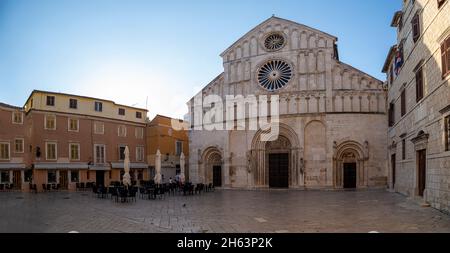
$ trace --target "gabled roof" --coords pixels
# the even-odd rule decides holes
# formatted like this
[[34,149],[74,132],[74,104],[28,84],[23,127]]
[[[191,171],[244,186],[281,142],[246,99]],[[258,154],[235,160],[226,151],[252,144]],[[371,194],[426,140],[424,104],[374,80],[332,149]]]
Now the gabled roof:
[[327,37],[336,41],[338,40],[338,38],[334,36],[324,32],[308,26],[292,21],[274,16],[272,16],[263,22],[252,29],[240,38],[234,43],[219,55],[222,57],[229,51],[237,44],[243,40],[248,35],[259,29],[260,27],[265,25],[273,20],[276,20],[287,23],[297,26],[301,26],[309,30],[322,34]]

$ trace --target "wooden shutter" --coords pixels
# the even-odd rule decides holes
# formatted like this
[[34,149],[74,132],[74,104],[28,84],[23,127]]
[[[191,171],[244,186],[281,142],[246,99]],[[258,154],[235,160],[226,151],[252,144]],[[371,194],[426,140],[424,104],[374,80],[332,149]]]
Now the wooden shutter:
[[415,15],[412,20],[412,24],[413,38],[414,43],[415,41],[416,43],[420,36],[420,31],[419,16],[420,15],[416,14]]
[[405,89],[404,89],[401,94],[401,116],[404,116],[406,113],[406,94]]
[[419,102],[423,97],[423,73],[422,68],[419,68],[416,73],[416,102]]

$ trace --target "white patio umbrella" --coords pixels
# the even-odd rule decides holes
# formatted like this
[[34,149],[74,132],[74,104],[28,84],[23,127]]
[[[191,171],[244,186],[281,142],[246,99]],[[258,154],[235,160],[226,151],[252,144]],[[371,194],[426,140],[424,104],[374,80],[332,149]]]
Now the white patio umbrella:
[[180,177],[181,182],[184,183],[185,181],[185,158],[184,153],[181,153],[180,158],[180,168],[181,172]]
[[130,186],[131,184],[130,167],[129,149],[127,145],[125,148],[125,153],[124,168],[125,174],[124,172],[123,180],[123,184],[126,186]]
[[155,184],[161,184],[162,179],[161,172],[161,154],[159,149],[158,148],[156,155],[155,162],[155,166],[156,174],[154,178]]

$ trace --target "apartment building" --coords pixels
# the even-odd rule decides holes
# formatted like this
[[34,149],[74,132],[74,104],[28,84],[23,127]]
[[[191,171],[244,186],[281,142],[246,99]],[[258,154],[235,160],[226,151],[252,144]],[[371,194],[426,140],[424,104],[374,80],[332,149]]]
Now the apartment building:
[[414,198],[445,212],[450,212],[450,133],[450,6],[448,0],[404,0],[402,10],[396,12],[391,25],[397,29],[397,44],[391,48],[382,71],[387,74],[389,92],[388,96],[389,110],[389,123],[388,138],[390,163],[389,170],[389,185],[392,190]]
[[[10,149],[14,144],[14,149],[21,150],[20,143],[23,139],[23,151],[7,155],[2,155],[5,159],[0,160],[0,168],[4,171],[9,169],[12,176],[8,177],[10,182],[21,181],[22,189],[27,190],[29,186],[28,182],[36,184],[38,191],[43,190],[45,184],[57,184],[62,189],[74,190],[77,183],[95,182],[99,185],[107,185],[111,182],[121,180],[124,173],[123,164],[125,147],[128,146],[130,151],[130,163],[132,179],[135,181],[148,179],[149,172],[145,154],[146,138],[146,120],[147,110],[118,104],[113,101],[69,94],[51,92],[35,90],[30,95],[23,108],[1,106],[1,125],[0,140],[2,150]],[[17,180],[19,173],[15,170],[21,170],[21,177]],[[13,132],[9,125],[16,125]],[[2,119],[10,119],[9,122]]]
[[[186,122],[161,115],[157,115],[148,125],[147,130],[147,152],[148,162],[151,169],[151,174],[154,175],[155,162],[157,150],[159,149],[161,154],[161,165],[162,173],[166,182],[170,178],[174,178],[180,172],[180,158],[182,153],[184,154],[186,163],[185,172],[186,181],[189,179],[188,167],[189,149],[189,139],[187,130],[182,130],[176,131],[182,126],[187,129]],[[176,126],[171,125],[174,121],[178,125]]]

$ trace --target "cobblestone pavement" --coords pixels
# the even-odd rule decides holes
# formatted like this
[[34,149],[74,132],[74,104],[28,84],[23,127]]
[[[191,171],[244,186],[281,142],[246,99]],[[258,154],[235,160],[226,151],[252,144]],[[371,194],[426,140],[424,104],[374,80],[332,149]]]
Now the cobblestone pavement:
[[70,231],[87,232],[194,232],[244,233],[251,232],[361,232],[366,233],[371,231],[386,232],[450,232],[450,216],[431,208],[425,208],[400,195],[383,191],[358,191],[352,192],[330,191],[285,191],[281,190],[261,191],[224,190],[195,196],[167,196],[161,200],[148,200],[138,199],[133,203],[117,203],[110,199],[100,199],[88,192],[82,193],[57,192],[36,194],[30,193],[0,192],[0,232],[61,232],[66,233]]

